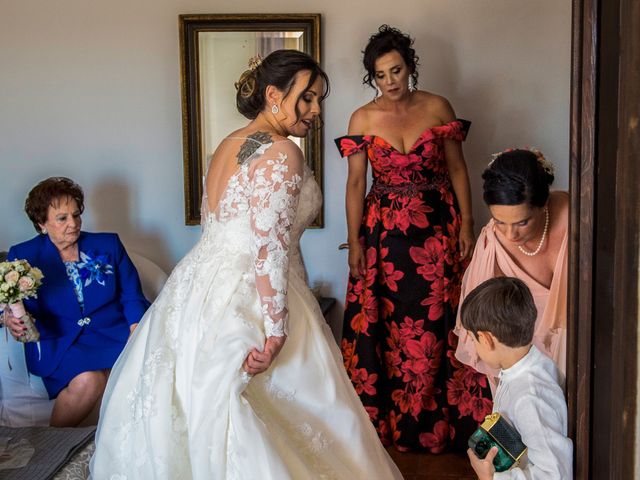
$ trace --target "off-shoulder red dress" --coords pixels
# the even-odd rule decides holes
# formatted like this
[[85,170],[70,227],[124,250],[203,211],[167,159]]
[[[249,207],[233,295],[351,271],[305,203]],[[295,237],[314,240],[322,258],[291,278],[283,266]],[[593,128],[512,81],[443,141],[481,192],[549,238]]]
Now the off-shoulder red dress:
[[438,454],[451,445],[465,450],[467,438],[490,411],[492,405],[486,377],[457,361],[454,356],[458,338],[454,333],[461,281],[466,264],[460,257],[458,245],[461,217],[444,155],[444,140],[464,141],[470,122],[457,120],[446,124],[426,129],[406,153],[400,152],[384,139],[375,135],[347,136],[335,139],[339,150],[344,157],[365,151],[372,168],[373,184],[366,198],[360,234],[367,264],[366,279],[349,278],[344,319],[342,350],[346,369],[383,442],[395,445],[398,449],[423,450]]

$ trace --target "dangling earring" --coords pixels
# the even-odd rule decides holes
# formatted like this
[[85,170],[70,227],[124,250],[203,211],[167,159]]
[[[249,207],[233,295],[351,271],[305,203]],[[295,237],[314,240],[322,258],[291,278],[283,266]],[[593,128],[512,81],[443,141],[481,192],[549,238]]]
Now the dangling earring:
[[409,75],[408,80],[408,88],[409,92],[411,92],[415,91],[415,82],[413,77]]
[[380,88],[376,85],[375,89],[375,94],[373,100],[376,104],[378,99],[382,94],[382,92]]
[[273,104],[271,110],[271,111],[273,115],[277,115],[279,112],[279,107],[275,104]]

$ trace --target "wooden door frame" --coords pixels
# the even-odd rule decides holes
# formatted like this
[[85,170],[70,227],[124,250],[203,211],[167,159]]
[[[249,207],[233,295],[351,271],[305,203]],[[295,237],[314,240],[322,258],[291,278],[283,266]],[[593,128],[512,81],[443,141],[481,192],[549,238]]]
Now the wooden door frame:
[[640,0],[573,0],[572,25],[572,79],[570,131],[570,192],[571,198],[568,315],[567,393],[569,411],[569,434],[574,441],[575,479],[635,478],[638,359],[638,282],[640,223],[640,60]]
[[570,217],[569,272],[567,352],[567,395],[569,415],[569,435],[574,441],[574,474],[576,479],[588,479],[591,381],[592,288],[593,282],[592,260],[593,256],[595,135],[598,21],[597,0],[573,0],[572,13],[572,42],[570,140],[570,192],[571,202]]

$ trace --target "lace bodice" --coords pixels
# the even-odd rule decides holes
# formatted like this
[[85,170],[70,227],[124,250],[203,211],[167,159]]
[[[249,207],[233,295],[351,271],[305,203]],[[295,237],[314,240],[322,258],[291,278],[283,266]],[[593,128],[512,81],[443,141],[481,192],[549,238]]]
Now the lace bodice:
[[204,196],[202,213],[204,225],[203,240],[210,239],[210,248],[225,248],[220,241],[222,232],[226,242],[232,243],[236,254],[251,254],[255,277],[255,285],[261,300],[266,337],[288,335],[287,283],[290,269],[303,278],[306,278],[299,249],[299,240],[306,227],[316,216],[322,200],[319,188],[298,147],[288,139],[263,144],[249,137],[245,140],[259,143],[258,148],[241,163],[237,172],[230,177],[226,189],[213,212],[208,212],[206,192]]

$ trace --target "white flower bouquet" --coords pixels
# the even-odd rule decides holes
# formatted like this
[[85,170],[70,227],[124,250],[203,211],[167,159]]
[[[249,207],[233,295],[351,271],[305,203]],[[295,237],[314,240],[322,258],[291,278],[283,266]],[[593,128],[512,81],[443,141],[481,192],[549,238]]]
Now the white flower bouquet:
[[0,262],[0,308],[6,316],[10,310],[14,317],[21,319],[27,329],[24,334],[17,339],[22,342],[30,342],[39,340],[39,333],[34,325],[34,321],[31,316],[27,313],[22,302],[25,298],[36,298],[38,289],[42,283],[43,275],[40,269],[33,267],[25,260],[15,260],[11,261]]

